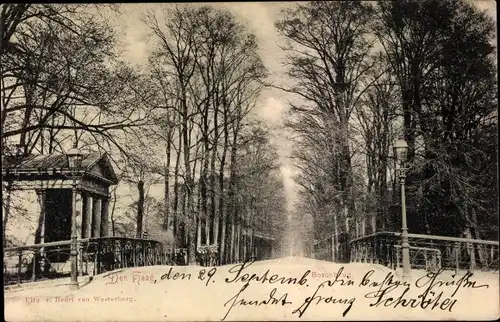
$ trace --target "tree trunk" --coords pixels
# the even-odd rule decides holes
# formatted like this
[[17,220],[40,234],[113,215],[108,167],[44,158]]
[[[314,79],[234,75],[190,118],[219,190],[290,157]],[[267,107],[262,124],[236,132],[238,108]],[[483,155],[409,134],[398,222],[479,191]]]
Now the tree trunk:
[[333,257],[333,261],[336,262],[338,258],[338,236],[339,232],[338,225],[338,217],[336,213],[334,213],[334,239],[332,240],[333,244],[333,247],[332,245],[334,255]]
[[3,245],[5,249],[7,245],[6,232],[6,228],[10,217],[11,195],[12,191],[11,190],[11,183],[7,181],[5,190],[6,192],[5,202],[2,202],[3,210],[3,228],[2,226],[3,234]]
[[[188,109],[185,92],[184,92],[182,106],[183,106],[182,125],[183,147],[185,177],[186,195],[186,199],[187,203],[185,217],[187,219],[188,237],[188,261],[189,265],[196,265],[196,240],[195,242],[196,231],[195,218],[196,214],[194,210],[193,199],[194,187],[191,170],[190,159],[190,146],[188,118]],[[184,87],[182,91],[185,91]]]
[[180,161],[182,141],[182,137],[179,132],[178,143],[178,147],[177,151],[175,167],[174,172],[174,190],[173,213],[172,212],[173,219],[173,237],[174,242],[172,246],[173,251],[175,252],[176,245],[179,241],[178,230],[178,219],[177,221],[178,216],[179,202],[179,175]]
[[216,160],[218,153],[218,149],[217,149],[219,137],[218,118],[218,110],[215,105],[214,118],[214,140],[212,146],[212,151],[210,163],[210,211],[211,223],[213,223],[213,234],[212,239],[214,243],[219,244],[219,217],[217,214],[218,205],[217,201],[216,176]]
[[227,111],[227,107],[224,105],[224,143],[221,160],[219,168],[219,236],[220,240],[219,244],[220,250],[219,252],[221,265],[226,263],[226,238],[227,218],[225,203],[224,180],[225,182],[224,173],[225,169],[226,157],[229,145],[229,135]]
[[235,248],[236,238],[236,227],[239,223],[237,212],[237,182],[238,178],[237,169],[237,161],[236,157],[237,151],[237,146],[239,135],[240,126],[241,122],[240,107],[237,107],[236,111],[236,115],[233,126],[233,130],[230,159],[230,173],[228,194],[228,199],[230,206],[228,214],[231,230],[229,250],[230,261],[234,263],[237,248]]
[[171,148],[172,132],[169,128],[167,135],[166,159],[166,163],[164,171],[164,208],[165,213],[164,224],[164,229],[168,231],[171,227],[170,208],[170,175],[171,153]]
[[[218,194],[216,186],[217,182],[216,183],[215,161],[211,170],[211,179],[210,177],[211,193],[210,197],[211,201],[210,203],[211,211],[210,209],[212,219],[213,221],[213,241],[215,244],[219,244],[219,217],[217,213],[218,209],[218,197],[217,199]],[[213,153],[216,154],[215,150]]]
[[[478,225],[477,214],[475,209],[471,209],[472,219],[472,232],[471,237],[475,239],[481,239],[481,236]],[[473,248],[477,250],[477,254],[482,265],[483,264],[485,263],[484,252],[485,246],[483,245],[478,244],[474,246],[474,244],[473,243]]]
[[206,106],[206,110],[204,115],[203,140],[203,145],[201,177],[201,214],[205,221],[205,242],[208,246],[210,243],[209,225],[211,217],[208,208],[208,175],[210,160],[209,130],[208,115],[208,106]]
[[111,213],[110,215],[112,228],[112,234],[113,238],[116,234],[115,221],[114,215],[116,207],[117,198],[116,193],[116,187],[113,191],[113,203]]
[[235,226],[234,219],[231,219],[231,231],[229,249],[229,259],[230,263],[234,263],[235,261],[235,241],[236,235],[235,231],[236,227]]
[[[197,248],[202,245],[204,241],[203,230],[203,225],[202,202],[202,189],[201,184],[202,179],[201,177],[198,181],[199,184],[197,185],[196,194],[197,198],[196,203],[196,208],[195,212],[196,216],[196,226],[197,224],[196,231],[197,237],[196,242]],[[200,171],[202,171],[203,163],[202,161],[200,164]],[[203,152],[202,155],[203,157]]]
[[201,202],[200,193],[197,193],[198,197],[196,211],[195,210],[196,218],[196,242],[197,248],[202,245],[203,241],[202,230],[203,223],[202,221],[202,217],[200,213],[201,212],[201,208],[200,204]]
[[140,180],[139,180],[137,184],[138,194],[139,192],[139,197],[137,205],[136,232],[136,238],[142,238],[143,222],[143,215],[145,198],[144,185],[144,181]]

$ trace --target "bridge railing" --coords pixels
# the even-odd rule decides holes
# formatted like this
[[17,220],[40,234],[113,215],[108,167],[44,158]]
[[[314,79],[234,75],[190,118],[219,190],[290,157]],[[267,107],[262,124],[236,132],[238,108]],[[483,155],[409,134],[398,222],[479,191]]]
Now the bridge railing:
[[[166,265],[173,264],[172,250],[161,243],[154,240],[119,237],[102,237],[96,238],[81,239],[77,241],[78,245],[77,267],[79,276],[94,275],[119,268],[158,265]],[[71,241],[59,241],[47,243],[9,248],[4,249],[4,285],[36,281],[70,276],[71,269],[70,258]]]
[[[419,234],[409,234],[410,254],[410,261],[412,268],[422,268],[428,270],[435,270],[440,268],[457,270],[498,270],[499,264],[499,242],[483,240]],[[401,234],[394,232],[378,232],[373,234],[365,236],[355,239],[350,242],[351,248],[351,262],[364,262],[381,264],[393,268],[402,267]]]

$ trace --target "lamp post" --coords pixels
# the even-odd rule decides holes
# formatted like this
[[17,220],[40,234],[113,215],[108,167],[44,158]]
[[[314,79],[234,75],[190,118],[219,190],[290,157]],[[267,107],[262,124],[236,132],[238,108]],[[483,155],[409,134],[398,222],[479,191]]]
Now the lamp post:
[[408,147],[407,142],[403,139],[398,139],[394,144],[394,154],[399,165],[399,175],[401,191],[401,201],[402,223],[402,247],[403,273],[403,280],[408,281],[411,277],[411,271],[409,251],[409,241],[407,224],[406,209],[405,191],[406,167],[405,169]]
[[80,151],[74,143],[73,148],[72,148],[67,152],[68,162],[69,167],[73,181],[72,186],[72,203],[71,238],[70,254],[71,260],[71,276],[70,289],[74,290],[78,288],[77,256],[78,256],[77,234],[76,219],[76,202],[77,184],[76,180],[77,172],[80,168],[82,159],[82,155]]

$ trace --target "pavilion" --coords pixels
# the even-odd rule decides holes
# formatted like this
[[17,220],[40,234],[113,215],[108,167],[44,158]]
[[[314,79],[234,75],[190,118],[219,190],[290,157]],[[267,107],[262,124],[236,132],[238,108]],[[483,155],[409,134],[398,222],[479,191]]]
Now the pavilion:
[[[25,157],[5,157],[2,166],[2,178],[6,186],[4,192],[8,195],[3,197],[4,203],[4,224],[7,220],[7,227],[4,227],[7,240],[16,240],[9,246],[21,246],[68,240],[71,236],[72,196],[74,186],[76,190],[75,204],[76,208],[76,218],[78,238],[105,237],[110,236],[109,195],[109,187],[117,184],[119,180],[109,160],[107,153],[92,152],[82,155],[81,165],[76,168],[70,168],[67,154],[55,153],[43,155],[32,155]],[[20,214],[19,207],[10,207],[16,197],[20,202],[25,214]]]

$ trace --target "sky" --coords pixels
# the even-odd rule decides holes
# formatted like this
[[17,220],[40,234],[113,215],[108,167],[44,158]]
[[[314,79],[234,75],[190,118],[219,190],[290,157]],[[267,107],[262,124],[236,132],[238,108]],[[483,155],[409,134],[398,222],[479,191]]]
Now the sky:
[[[285,69],[282,64],[284,53],[279,46],[283,41],[274,27],[274,22],[278,20],[280,11],[285,8],[295,6],[295,2],[224,2],[211,4],[215,6],[226,8],[233,12],[259,39],[260,53],[270,73],[269,82],[280,83],[284,80]],[[289,157],[292,144],[283,128],[283,121],[287,108],[287,102],[294,99],[290,95],[278,89],[265,89],[261,96],[260,103],[257,107],[256,114],[274,130],[274,140],[279,149],[279,153],[281,161],[281,171],[283,176],[288,205],[288,209],[292,211],[297,195],[296,186],[292,177],[297,173],[290,161]],[[121,15],[118,20],[122,31],[121,36],[124,46],[124,52],[123,57],[132,63],[140,65],[146,63],[148,47],[147,29],[140,17],[149,10],[157,11],[172,5],[157,3],[134,3],[132,4],[123,4]],[[496,22],[496,2],[492,0],[471,0],[480,10],[486,10]],[[150,191],[154,195],[162,196],[162,191]]]

